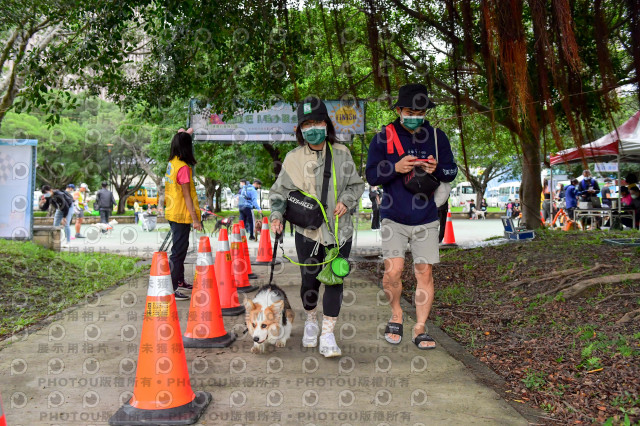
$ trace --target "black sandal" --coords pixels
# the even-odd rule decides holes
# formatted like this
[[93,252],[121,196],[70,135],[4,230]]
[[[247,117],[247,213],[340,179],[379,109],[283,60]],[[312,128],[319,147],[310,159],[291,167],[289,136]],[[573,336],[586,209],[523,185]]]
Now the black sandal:
[[[403,333],[403,323],[388,322],[385,329],[384,336],[385,340],[391,344],[397,345],[402,341]],[[391,334],[399,335],[400,337],[399,341],[392,340],[386,335]]]
[[412,342],[421,350],[428,350],[435,349],[437,345],[429,346],[420,346],[420,343],[425,342],[434,342],[435,344],[435,340],[425,332],[420,334],[419,334],[414,338],[412,338]]

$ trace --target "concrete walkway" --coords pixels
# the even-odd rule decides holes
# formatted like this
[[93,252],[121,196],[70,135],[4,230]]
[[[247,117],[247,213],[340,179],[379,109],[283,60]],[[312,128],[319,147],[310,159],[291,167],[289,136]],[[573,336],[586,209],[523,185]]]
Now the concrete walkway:
[[[527,421],[491,389],[479,383],[464,365],[452,357],[440,346],[435,351],[419,352],[407,336],[413,323],[410,319],[405,320],[405,340],[398,346],[391,346],[381,337],[389,314],[383,293],[375,282],[358,270],[346,282],[343,306],[336,329],[336,336],[343,352],[342,358],[326,359],[314,349],[303,349],[301,345],[302,325],[298,267],[286,263],[274,279],[287,293],[296,313],[292,336],[286,347],[257,356],[249,352],[252,342],[244,334],[244,316],[225,317],[226,330],[238,333],[240,337],[229,349],[187,349],[186,354],[194,390],[210,391],[214,399],[199,424],[315,424],[319,425],[446,424],[526,425]],[[0,352],[0,384],[8,425],[72,424],[105,424],[110,416],[132,395],[148,279],[141,279],[103,293],[82,306],[65,312],[60,318],[38,330],[14,336],[13,341]],[[181,325],[184,331],[189,302],[178,302]],[[267,276],[267,267],[255,267],[262,284]],[[193,275],[193,266],[188,266],[187,272]]]
[[[89,251],[96,252],[106,252],[124,255],[141,257],[150,259],[154,251],[159,249],[169,229],[168,224],[159,224],[157,230],[145,233],[139,225],[129,224],[117,224],[110,235],[101,234],[94,226],[83,225],[81,231],[86,238],[72,240],[70,246],[67,250],[81,252]],[[460,219],[452,221],[456,242],[462,247],[474,247],[487,238],[503,235],[503,228],[500,220],[493,219],[481,220],[470,220]],[[381,242],[380,233],[368,229],[358,231],[353,247],[356,253],[360,255],[378,253]],[[285,239],[285,247],[288,253],[295,254],[293,238],[286,234]],[[253,258],[256,254],[258,249],[258,242],[249,241],[249,249]],[[207,223],[207,230],[211,231],[212,225]]]

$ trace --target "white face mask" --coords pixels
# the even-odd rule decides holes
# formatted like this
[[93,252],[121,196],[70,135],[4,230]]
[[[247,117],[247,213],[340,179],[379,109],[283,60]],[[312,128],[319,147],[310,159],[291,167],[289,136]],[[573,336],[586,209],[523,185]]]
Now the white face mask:
[[632,200],[633,199],[637,199],[639,197],[636,195],[631,195]]

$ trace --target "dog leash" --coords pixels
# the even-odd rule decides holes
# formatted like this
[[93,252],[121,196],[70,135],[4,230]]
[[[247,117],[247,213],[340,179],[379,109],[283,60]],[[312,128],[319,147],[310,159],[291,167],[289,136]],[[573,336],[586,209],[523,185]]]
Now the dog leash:
[[[283,232],[279,233],[275,234],[273,250],[272,259],[270,263],[270,278],[268,284],[268,286],[272,284],[275,266],[278,245],[279,243],[283,238]],[[286,220],[283,219],[283,231],[284,231],[286,223]]]

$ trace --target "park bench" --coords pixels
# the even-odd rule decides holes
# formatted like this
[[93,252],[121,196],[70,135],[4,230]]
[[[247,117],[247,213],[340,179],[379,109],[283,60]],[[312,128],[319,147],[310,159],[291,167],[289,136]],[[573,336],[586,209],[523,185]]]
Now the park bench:
[[521,227],[516,227],[513,222],[512,218],[503,216],[501,218],[504,229],[505,237],[510,240],[522,241],[535,239],[535,235],[534,231]]

